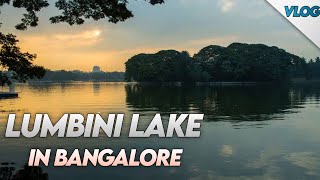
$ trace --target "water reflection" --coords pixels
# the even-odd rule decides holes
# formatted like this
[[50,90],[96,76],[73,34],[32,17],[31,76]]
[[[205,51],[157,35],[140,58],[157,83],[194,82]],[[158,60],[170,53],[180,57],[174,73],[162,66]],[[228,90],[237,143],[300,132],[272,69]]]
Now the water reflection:
[[[133,113],[141,113],[145,119],[151,119],[155,113],[161,113],[166,115],[170,113],[205,113],[205,120],[201,128],[201,139],[180,139],[176,138],[160,139],[155,137],[146,139],[128,139],[125,134],[120,138],[108,139],[104,137],[98,138],[78,138],[74,139],[60,138],[38,138],[28,139],[24,138],[10,139],[0,136],[0,161],[14,161],[21,167],[27,159],[30,148],[66,148],[72,150],[76,148],[82,149],[109,148],[116,150],[120,148],[133,149],[184,148],[184,153],[181,167],[177,168],[124,168],[118,167],[110,168],[96,167],[80,168],[76,167],[62,168],[47,167],[43,170],[49,173],[51,179],[62,179],[66,177],[70,179],[82,179],[86,177],[97,179],[109,178],[114,179],[272,179],[320,179],[320,140],[319,121],[320,85],[313,84],[278,86],[230,86],[226,87],[208,86],[163,86],[115,83],[49,83],[45,84],[18,85],[16,89],[22,93],[19,99],[0,100],[0,130],[3,135],[8,113],[49,113],[53,120],[59,117],[64,113],[99,113],[103,114],[121,112],[129,116]],[[123,128],[128,128],[130,121],[126,120]]]
[[43,172],[41,167],[31,167],[27,165],[24,166],[24,168],[17,171],[16,170],[16,164],[12,162],[2,162],[0,166],[0,180],[48,180],[48,174]]
[[95,82],[91,85],[93,86],[93,91],[94,95],[99,95],[100,91],[100,83],[99,82]]
[[308,99],[314,99],[319,103],[319,91],[315,91],[316,87],[307,85],[303,86],[256,86],[244,86],[222,87],[203,86],[197,87],[177,87],[173,86],[167,87],[163,86],[127,85],[126,88],[126,98],[128,106],[137,111],[147,111],[151,109],[164,113],[180,111],[185,112],[195,111],[203,113],[207,116],[207,121],[214,121],[229,120],[234,122],[241,121],[262,121],[279,119],[283,119],[283,114],[297,112]]

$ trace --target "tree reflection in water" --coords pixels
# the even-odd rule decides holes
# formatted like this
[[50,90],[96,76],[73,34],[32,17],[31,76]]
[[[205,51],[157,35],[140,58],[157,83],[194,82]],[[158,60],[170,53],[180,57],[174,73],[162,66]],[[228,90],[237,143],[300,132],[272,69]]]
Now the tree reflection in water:
[[16,164],[12,162],[3,162],[5,163],[1,163],[0,170],[0,180],[48,180],[48,174],[43,172],[41,167],[31,167],[26,164],[23,169],[16,171]]
[[319,100],[319,95],[315,89],[320,89],[320,86],[310,85],[269,85],[235,86],[194,86],[190,87],[150,85],[137,84],[129,85],[126,86],[126,94],[127,106],[133,110],[142,112],[153,111],[164,113],[177,112],[196,113],[200,112],[206,114],[205,121],[228,121],[234,123],[235,127],[239,122],[255,122],[258,124],[265,123],[269,120],[282,120],[284,114],[298,112],[303,106],[307,99]]

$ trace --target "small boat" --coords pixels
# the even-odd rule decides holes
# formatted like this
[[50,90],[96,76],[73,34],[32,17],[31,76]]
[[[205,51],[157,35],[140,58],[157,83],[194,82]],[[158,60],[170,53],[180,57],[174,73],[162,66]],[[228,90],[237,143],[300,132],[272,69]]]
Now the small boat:
[[9,86],[9,90],[8,92],[4,91],[3,90],[3,85],[2,87],[2,91],[0,91],[0,99],[13,98],[18,98],[18,92],[15,91],[15,83],[11,83]]
[[15,92],[15,86],[13,82],[9,87],[9,91],[8,92],[2,91],[0,91],[0,99],[13,98],[18,98],[18,92]]
[[7,98],[17,98],[18,97],[18,93],[16,92],[0,92],[0,99]]

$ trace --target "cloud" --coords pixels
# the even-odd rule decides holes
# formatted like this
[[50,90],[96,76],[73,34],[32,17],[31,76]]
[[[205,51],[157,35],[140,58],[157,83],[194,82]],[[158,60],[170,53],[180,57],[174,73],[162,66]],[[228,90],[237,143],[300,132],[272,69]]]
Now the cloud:
[[236,3],[235,0],[218,0],[218,6],[222,12],[226,13],[227,12],[228,12],[233,9]]
[[58,34],[54,35],[54,38],[58,40],[66,41],[75,40],[84,40],[97,39],[99,38],[101,34],[101,30],[97,29],[93,30],[89,30],[82,32],[74,34]]
[[72,33],[56,34],[51,37],[48,37],[52,40],[50,41],[54,41],[57,43],[62,43],[67,45],[68,46],[76,47],[79,46],[88,46],[93,45],[98,43],[98,41],[102,40],[101,35],[102,31],[98,29],[92,29],[94,30],[89,30],[81,32],[76,33]]
[[40,51],[44,51],[63,50],[67,48],[72,49],[87,47],[96,45],[99,42],[104,39],[101,37],[102,31],[98,29],[91,29],[93,30],[89,30],[72,33],[56,33],[33,35],[27,35],[23,36],[20,40],[21,42],[21,46],[24,47],[29,50],[33,50],[38,52]]

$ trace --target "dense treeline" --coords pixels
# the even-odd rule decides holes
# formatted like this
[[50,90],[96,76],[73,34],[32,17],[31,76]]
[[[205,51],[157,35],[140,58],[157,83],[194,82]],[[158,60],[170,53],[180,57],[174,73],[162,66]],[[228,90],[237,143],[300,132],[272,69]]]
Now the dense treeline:
[[127,81],[133,80],[134,81],[149,81],[147,82],[156,81],[164,82],[167,81],[188,81],[191,76],[192,66],[192,59],[187,52],[180,52],[173,50],[168,50],[166,51],[161,51],[155,54],[140,54],[133,57],[126,63],[126,77],[125,77]]
[[126,63],[126,73],[125,77],[126,81],[151,82],[177,82],[175,81],[186,82],[227,81],[278,81],[287,80],[293,77],[304,77],[309,79],[312,75],[310,69],[316,69],[309,66],[305,59],[287,52],[284,50],[274,46],[272,47],[260,44],[250,44],[234,43],[226,47],[216,46],[214,45],[203,48],[191,58],[187,52],[180,52],[173,50],[161,51],[155,54],[139,54],[129,59]]
[[47,72],[44,78],[41,79],[41,81],[93,81],[112,82],[119,82],[124,81],[124,73],[122,72],[103,72],[93,73],[77,71],[64,71],[66,70],[55,71],[47,70]]
[[315,58],[314,60],[312,59],[309,61],[308,66],[309,70],[309,74],[310,78],[315,79],[319,79],[320,77],[320,57]]

